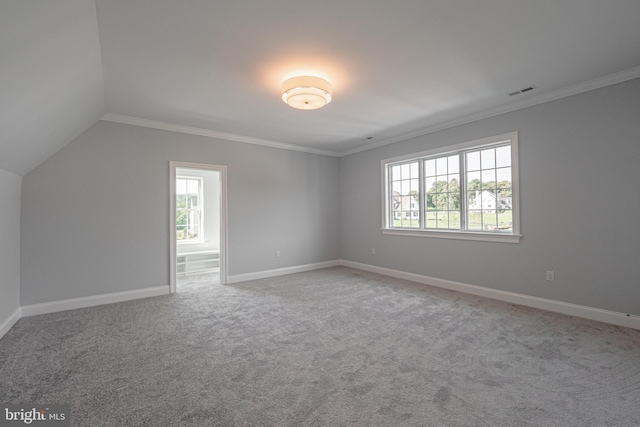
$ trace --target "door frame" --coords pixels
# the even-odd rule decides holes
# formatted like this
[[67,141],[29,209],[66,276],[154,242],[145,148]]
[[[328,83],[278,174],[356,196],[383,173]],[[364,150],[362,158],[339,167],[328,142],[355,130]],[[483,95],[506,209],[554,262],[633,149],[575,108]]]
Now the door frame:
[[220,284],[227,284],[228,259],[227,252],[227,166],[209,164],[175,161],[169,161],[169,202],[170,200],[169,212],[170,216],[169,221],[169,255],[170,293],[176,293],[176,262],[177,252],[176,229],[176,168],[185,168],[220,172],[220,253],[219,257],[220,267]]

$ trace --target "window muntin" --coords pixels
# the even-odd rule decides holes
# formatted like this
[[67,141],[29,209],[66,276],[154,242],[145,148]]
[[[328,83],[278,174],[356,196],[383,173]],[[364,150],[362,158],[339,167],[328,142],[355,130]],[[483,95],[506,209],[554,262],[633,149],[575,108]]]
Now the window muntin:
[[511,148],[510,144],[507,144],[465,152],[467,202],[466,207],[467,229],[472,230],[506,232],[513,231]]
[[480,235],[504,237],[519,236],[518,220],[517,167],[517,132],[453,146],[443,149],[382,161],[385,180],[385,213],[383,230],[439,237],[464,238]]
[[203,179],[198,177],[176,177],[176,239],[178,243],[195,242],[203,242],[203,218],[202,205]]
[[423,160],[424,170],[425,189],[424,200],[426,211],[426,221],[423,228],[446,229],[461,229],[460,198],[460,156],[456,154]]
[[392,198],[391,202],[393,223],[393,227],[414,228],[420,228],[420,200],[419,196],[420,192],[419,183],[419,162],[415,162],[403,163],[392,166],[390,171],[391,181],[391,190]]

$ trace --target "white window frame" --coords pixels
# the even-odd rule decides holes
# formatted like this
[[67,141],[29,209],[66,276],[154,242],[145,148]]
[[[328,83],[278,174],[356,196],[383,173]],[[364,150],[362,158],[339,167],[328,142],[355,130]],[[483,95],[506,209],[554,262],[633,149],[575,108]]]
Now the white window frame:
[[[511,243],[519,243],[522,236],[520,230],[519,174],[518,155],[518,132],[510,132],[505,134],[489,137],[449,146],[382,160],[381,164],[382,192],[382,233],[390,235],[413,236],[435,238],[472,240]],[[510,141],[511,149],[512,195],[512,205],[513,227],[511,232],[485,230],[424,229],[425,208],[424,193],[422,188],[424,180],[422,165],[420,169],[420,228],[407,228],[393,227],[393,217],[391,205],[391,196],[390,167],[396,164],[412,161],[421,161],[430,157],[437,157],[455,154],[462,154],[462,152],[503,144]],[[466,170],[460,170],[460,183],[466,183]],[[466,215],[461,206],[461,215]]]
[[[199,221],[199,232],[198,239],[177,240],[177,244],[181,245],[196,244],[205,242],[204,241],[204,180],[202,177],[194,176],[180,175],[176,176],[176,180],[181,179],[189,180],[198,181],[198,201]],[[176,225],[174,220],[174,228],[178,226]]]

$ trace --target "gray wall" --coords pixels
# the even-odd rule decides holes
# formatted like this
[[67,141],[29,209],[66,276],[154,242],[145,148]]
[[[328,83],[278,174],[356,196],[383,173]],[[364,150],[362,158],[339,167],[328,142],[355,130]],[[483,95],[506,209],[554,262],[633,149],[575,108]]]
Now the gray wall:
[[[121,291],[168,285],[168,192],[169,160],[227,165],[229,176],[229,275],[233,275],[342,258],[354,261],[481,286],[640,315],[640,263],[636,260],[640,251],[639,193],[640,173],[640,79],[524,109],[345,157],[340,159],[100,121],[24,177],[22,182],[21,305]],[[381,235],[380,159],[518,130],[520,139],[521,220],[524,237],[519,245]],[[556,282],[545,282],[545,270],[556,271]],[[14,193],[19,180],[3,192]],[[274,250],[281,250],[282,258],[275,258]],[[14,267],[8,277],[18,277]],[[4,215],[18,215],[12,210]]]
[[[344,259],[403,271],[578,304],[640,315],[640,189],[640,79],[631,81],[486,119],[342,158],[340,165],[342,255]],[[381,235],[381,193],[380,160],[401,155],[505,133],[510,131],[519,131],[522,239],[520,244],[511,244]],[[556,282],[545,281],[545,270],[555,270]],[[377,255],[371,255],[371,247],[377,248]]]
[[[114,123],[98,122],[23,178],[21,294],[21,305],[25,305],[165,285],[169,285],[169,160],[227,165],[228,169],[228,245],[229,274],[233,275],[324,261],[339,258],[339,162],[337,158],[201,137]],[[274,258],[275,250],[281,250],[281,258]]]
[[12,315],[20,306],[20,222],[21,200],[21,177],[10,172],[0,169],[0,297],[0,325]]

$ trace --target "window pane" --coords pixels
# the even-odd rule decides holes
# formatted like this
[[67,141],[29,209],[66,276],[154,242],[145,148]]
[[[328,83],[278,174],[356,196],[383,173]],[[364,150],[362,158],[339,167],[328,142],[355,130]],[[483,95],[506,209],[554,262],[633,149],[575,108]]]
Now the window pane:
[[471,172],[467,174],[467,190],[470,192],[474,192],[481,189],[481,183],[480,179],[481,177],[480,172]]
[[473,230],[481,230],[482,228],[482,214],[480,211],[474,210],[470,210],[468,214],[468,221],[467,225],[468,229]]
[[460,212],[458,211],[452,211],[450,212],[449,213],[449,228],[454,229],[461,229]]
[[495,169],[490,169],[492,170],[484,170],[481,172],[482,188],[486,190],[493,191],[495,190],[495,183],[496,179],[495,174]]
[[396,165],[391,167],[391,177],[392,181],[396,181],[401,179],[400,172],[400,166]]
[[510,210],[506,210],[499,213],[498,218],[498,229],[501,230],[506,230],[511,231],[513,228],[513,222],[512,211]]
[[392,196],[400,195],[401,193],[401,183],[397,181],[396,181],[392,183]]
[[187,198],[185,195],[181,194],[177,194],[176,197],[176,208],[186,208],[186,203],[187,205],[186,198]]
[[499,204],[499,209],[513,209],[512,196],[512,191],[511,187],[504,186],[499,188],[498,198]]
[[482,193],[483,203],[483,210],[484,208],[486,213],[495,213],[495,209],[497,208],[497,198],[494,193],[490,192],[484,192]]
[[191,239],[198,239],[199,235],[199,226],[196,224],[195,224],[189,228],[188,233],[188,238]]
[[186,192],[186,180],[182,179],[177,179],[176,182],[176,194],[185,194]]
[[432,211],[427,213],[425,225],[428,228],[436,228],[437,223],[436,220],[436,213]]
[[429,159],[431,160],[426,160],[424,164],[425,172],[425,176],[434,176],[436,175],[435,164],[435,160],[433,159]]
[[477,152],[473,152],[467,153],[466,158],[466,165],[467,171],[475,171],[480,169],[480,153],[476,151]]
[[482,208],[481,201],[482,199],[480,190],[477,190],[473,191],[469,191],[467,194],[467,209],[470,210],[478,210]]
[[451,193],[459,193],[460,191],[459,179],[459,175],[455,174],[455,175],[449,175],[448,191]]
[[401,177],[404,181],[404,179],[409,179],[410,177],[410,165],[408,164],[404,164],[402,165],[401,166]]
[[494,211],[490,213],[487,213],[486,209],[482,216],[483,220],[483,229],[486,230],[496,230],[497,228],[497,216]]
[[404,181],[401,181],[402,190],[401,193],[403,196],[408,195],[411,189],[410,185],[411,181],[407,180],[402,180]]
[[511,166],[511,146],[504,146],[496,149],[496,167],[504,167]]
[[425,179],[425,191],[429,192],[430,191],[435,191],[435,185],[436,181],[435,177],[430,177]]
[[487,149],[482,151],[481,154],[481,168],[484,169],[495,168],[495,149],[491,148],[493,149]]
[[187,224],[188,218],[188,213],[189,211],[185,209],[176,209],[176,224],[178,225],[182,225]]
[[451,210],[458,210],[459,208],[459,193],[449,193],[448,196],[448,209]]
[[448,173],[459,173],[459,158],[458,154],[453,156],[449,156],[448,159]]
[[497,178],[497,182],[501,182],[506,181],[511,182],[511,168],[507,167],[508,168],[502,168],[496,169]]
[[186,238],[186,225],[177,225],[176,230],[176,236],[177,240],[182,240]]
[[436,173],[439,175],[446,174],[447,172],[447,159],[446,157],[436,158]]
[[447,210],[448,208],[447,193],[438,193],[434,195],[435,201],[435,205],[437,210]]
[[410,171],[411,175],[409,176],[413,179],[418,179],[419,177],[419,170],[418,163],[416,162],[410,164]]
[[444,212],[440,213],[439,211],[437,218],[437,228],[449,228],[448,216],[448,212]]
[[198,194],[199,190],[199,181],[197,180],[187,180],[187,190],[189,194]]
[[436,204],[436,199],[434,194],[427,194],[426,201],[426,207],[427,211],[435,211],[436,209],[436,207],[435,202]]
[[410,194],[412,195],[416,195],[416,197],[419,193],[419,180],[417,179],[412,179],[410,182]]

